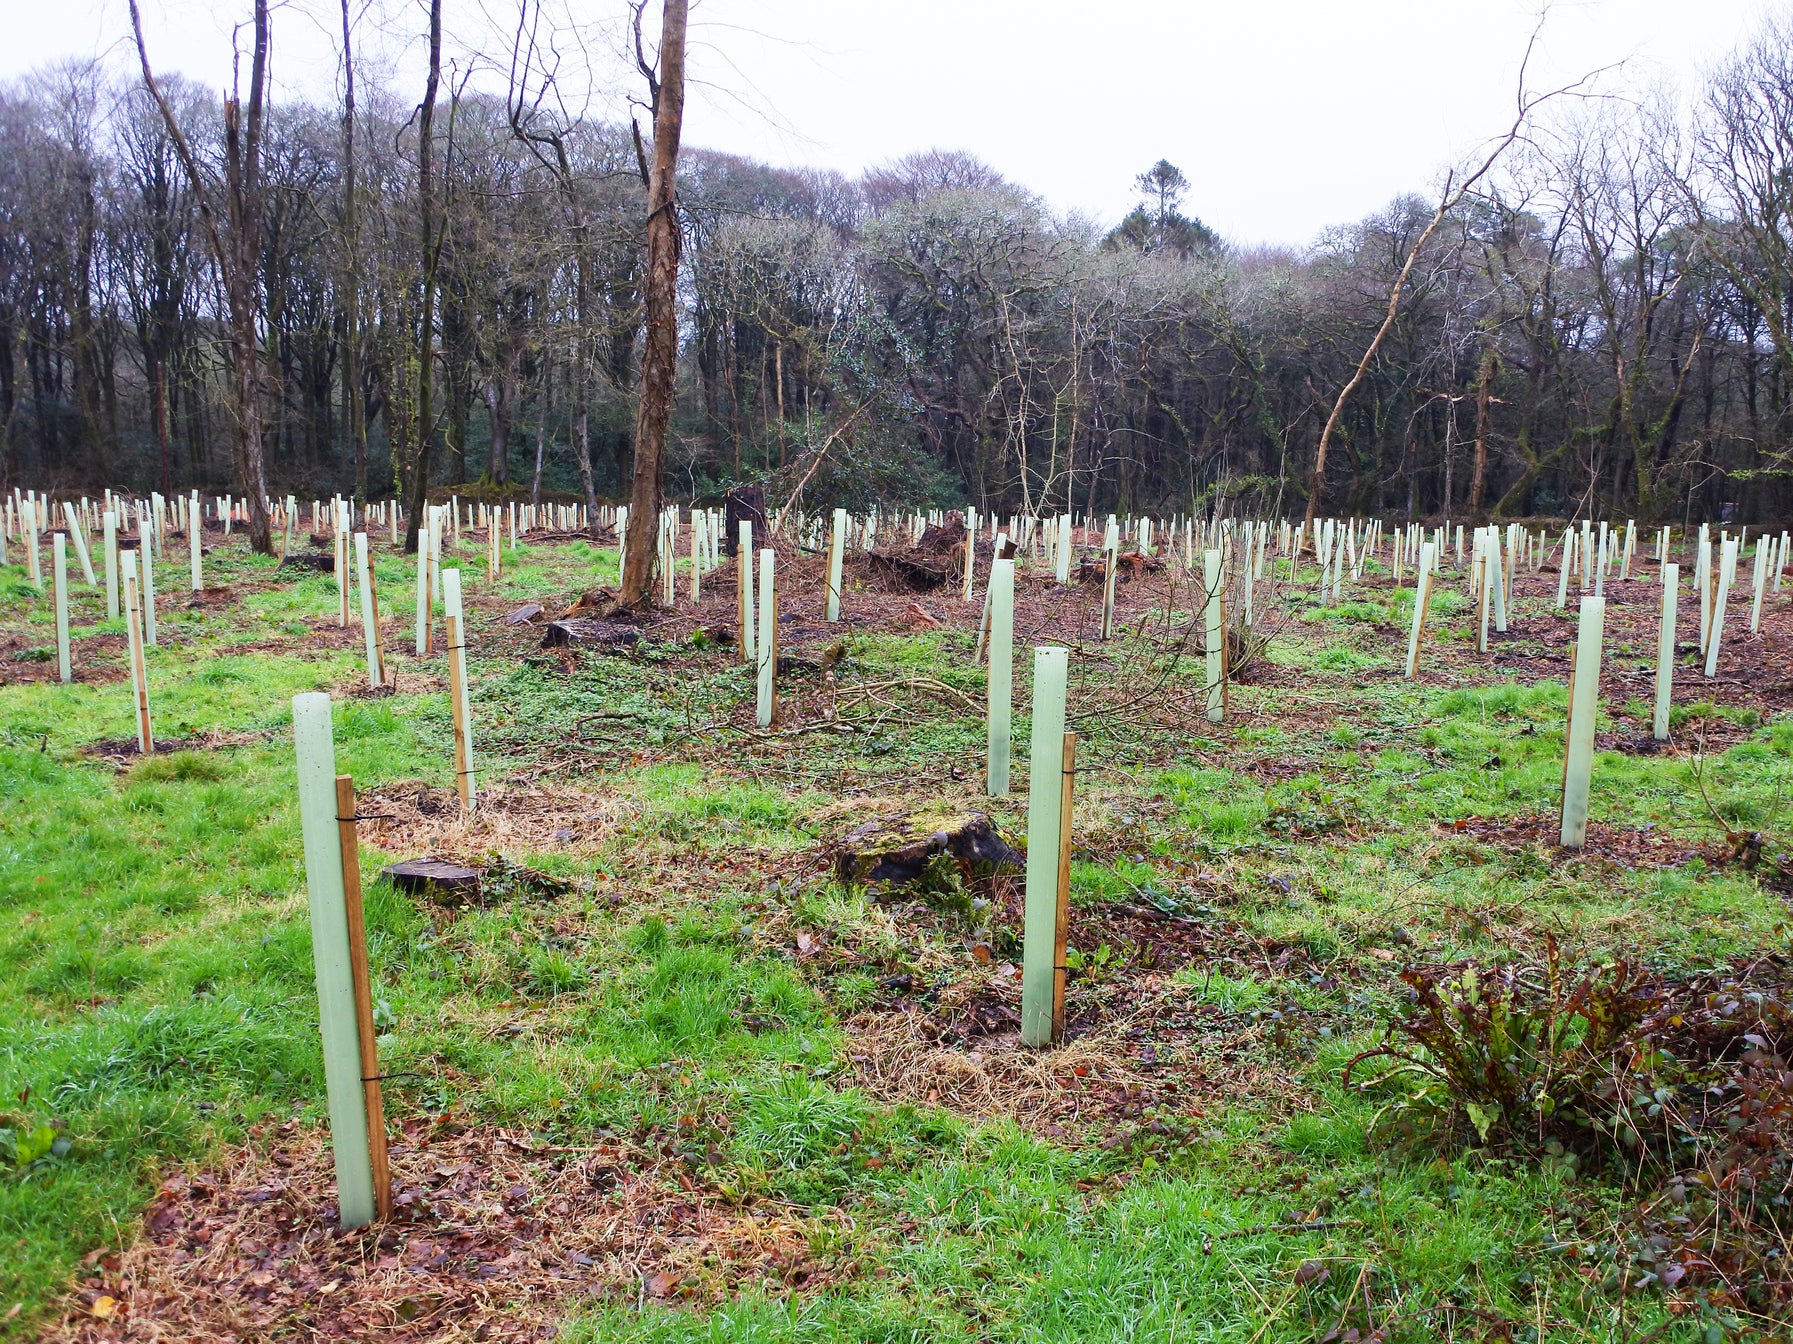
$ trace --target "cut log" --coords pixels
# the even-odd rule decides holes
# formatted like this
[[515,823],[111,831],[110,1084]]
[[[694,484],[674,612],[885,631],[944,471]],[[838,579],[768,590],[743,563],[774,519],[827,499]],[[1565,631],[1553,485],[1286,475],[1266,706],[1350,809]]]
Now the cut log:
[[383,869],[383,876],[397,889],[451,904],[461,904],[478,899],[481,871],[440,859],[422,858],[398,862]]
[[627,647],[635,645],[640,639],[640,630],[626,623],[579,617],[567,617],[549,623],[545,630],[542,647],[548,648],[578,645],[602,647]]
[[280,562],[277,569],[306,570],[334,573],[335,567],[335,558],[332,552],[293,552]]
[[840,880],[847,883],[901,885],[919,880],[935,857],[949,854],[968,878],[1021,866],[1025,857],[1003,839],[987,814],[976,811],[943,809],[874,820],[853,829],[835,847],[835,867]]

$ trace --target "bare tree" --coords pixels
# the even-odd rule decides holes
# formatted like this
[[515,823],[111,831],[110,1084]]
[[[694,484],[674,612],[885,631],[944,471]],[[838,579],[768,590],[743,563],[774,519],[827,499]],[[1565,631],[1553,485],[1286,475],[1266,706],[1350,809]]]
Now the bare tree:
[[412,473],[406,541],[407,552],[416,551],[432,466],[435,431],[433,400],[433,374],[435,359],[435,299],[442,230],[438,217],[434,176],[434,116],[441,74],[442,0],[430,0],[428,63],[425,92],[418,115],[418,215],[423,277],[413,436],[415,457]]
[[651,166],[637,126],[635,134],[642,175],[648,191],[645,296],[645,338],[637,412],[630,509],[620,601],[628,607],[647,604],[656,558],[655,542],[663,496],[666,438],[673,402],[677,370],[677,282],[682,237],[676,213],[675,181],[683,114],[688,0],[664,0],[657,67],[646,56],[640,25],[647,0],[636,0],[633,13],[637,63],[649,86],[653,116],[653,140]]
[[1421,253],[1445,219],[1493,169],[1503,154],[1522,136],[1536,109],[1553,99],[1586,86],[1593,74],[1544,94],[1529,94],[1523,85],[1539,32],[1535,28],[1520,66],[1516,116],[1506,133],[1497,139],[1478,165],[1460,175],[1454,170],[1447,174],[1438,205],[1429,223],[1408,250],[1402,266],[1390,290],[1385,314],[1351,377],[1338,394],[1319,441],[1311,475],[1305,521],[1311,525],[1322,504],[1328,448],[1347,401],[1363,379],[1398,317],[1404,292]]
[[246,114],[237,86],[224,103],[224,159],[221,175],[204,169],[152,72],[137,0],[129,0],[129,11],[144,84],[159,109],[197,205],[214,258],[228,316],[230,358],[234,397],[237,480],[250,510],[250,538],[254,550],[268,555],[273,549],[263,442],[261,347],[258,334],[261,300],[259,268],[262,238],[262,156],[265,125],[270,25],[268,0],[253,0],[250,87]]

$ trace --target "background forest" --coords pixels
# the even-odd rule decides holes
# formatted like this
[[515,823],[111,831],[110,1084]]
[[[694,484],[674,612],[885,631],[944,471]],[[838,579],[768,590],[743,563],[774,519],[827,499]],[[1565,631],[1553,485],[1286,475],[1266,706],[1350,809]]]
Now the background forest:
[[[1301,510],[1326,416],[1385,315],[1391,287],[1439,200],[1412,195],[1297,251],[1230,246],[1197,220],[1202,186],[1163,161],[1139,175],[1139,205],[1120,222],[1061,216],[966,152],[922,151],[858,177],[777,168],[692,147],[679,156],[680,371],[665,483],[676,499],[751,480],[814,504],[974,503],[986,510]],[[1345,409],[1326,458],[1326,510],[1392,516],[1589,514],[1669,521],[1780,518],[1793,510],[1788,376],[1793,373],[1793,26],[1768,26],[1687,99],[1559,99],[1429,238],[1403,289],[1398,319]],[[614,499],[628,490],[642,324],[644,162],[629,126],[553,118],[550,100],[443,84],[427,118],[404,91],[357,75],[352,105],[270,104],[264,121],[256,288],[268,481],[277,493],[388,497],[422,466],[430,482]],[[227,298],[169,127],[139,80],[66,65],[0,89],[0,472],[6,486],[228,491],[234,486]],[[165,76],[161,87],[201,162],[226,162],[226,111],[217,94]]]

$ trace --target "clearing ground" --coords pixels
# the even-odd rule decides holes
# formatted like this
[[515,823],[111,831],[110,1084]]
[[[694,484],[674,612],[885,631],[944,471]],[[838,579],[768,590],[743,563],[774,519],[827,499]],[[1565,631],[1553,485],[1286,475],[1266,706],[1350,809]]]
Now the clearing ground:
[[[368,692],[358,628],[336,626],[334,577],[261,558],[215,536],[201,595],[166,578],[148,679],[160,750],[136,754],[122,626],[76,589],[75,686],[57,685],[50,606],[13,567],[0,572],[0,1153],[0,1336],[60,1340],[776,1340],[1693,1341],[1783,1338],[1790,1289],[1784,1209],[1707,1215],[1696,1176],[1629,1160],[1653,1140],[1561,1136],[1539,1119],[1419,1106],[1409,1080],[1359,1088],[1344,1067],[1429,989],[1500,962],[1635,976],[1685,1059],[1741,1060],[1754,1046],[1710,1026],[1735,995],[1772,1023],[1793,972],[1786,906],[1793,897],[1793,587],[1772,597],[1758,635],[1735,604],[1715,680],[1681,657],[1670,743],[1649,740],[1657,596],[1654,574],[1611,584],[1590,842],[1575,854],[1554,845],[1573,612],[1555,611],[1555,572],[1520,576],[1510,630],[1478,654],[1458,572],[1447,569],[1418,680],[1400,676],[1412,593],[1374,563],[1336,606],[1318,600],[1311,566],[1260,590],[1264,653],[1239,668],[1224,723],[1208,722],[1180,563],[1120,585],[1120,635],[1099,641],[1100,582],[1055,586],[1034,566],[1018,576],[1015,795],[983,797],[984,673],[972,656],[980,607],[851,560],[841,625],[823,620],[821,558],[781,556],[781,720],[756,731],[751,678],[733,646],[735,587],[728,565],[626,642],[544,648],[542,622],[504,623],[527,601],[554,615],[615,577],[616,553],[575,537],[529,540],[488,585],[480,533],[464,539],[480,808],[466,819],[455,801],[445,663],[411,657],[412,564],[382,543],[376,560],[397,690]],[[367,906],[399,1211],[386,1226],[336,1233],[289,724],[293,693],[333,693],[338,761],[362,791],[363,872],[427,853],[487,870],[477,897],[440,903],[371,882]],[[1069,643],[1079,747],[1067,1042],[1042,1054],[1018,1043],[1020,880],[940,869],[912,886],[870,891],[839,882],[835,846],[863,822],[940,809],[983,809],[1015,844],[1024,837],[1029,644]],[[1792,1120],[1771,1135],[1766,1101],[1738,1123],[1761,1150],[1784,1179]]]

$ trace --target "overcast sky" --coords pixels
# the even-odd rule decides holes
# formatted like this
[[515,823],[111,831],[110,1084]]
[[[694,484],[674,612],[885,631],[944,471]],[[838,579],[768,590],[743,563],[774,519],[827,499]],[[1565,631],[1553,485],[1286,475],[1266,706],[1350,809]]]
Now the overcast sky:
[[[1133,202],[1132,177],[1162,156],[1181,166],[1193,185],[1185,207],[1234,242],[1307,243],[1325,226],[1359,218],[1405,190],[1425,190],[1442,169],[1510,122],[1520,61],[1538,12],[1536,0],[1081,0],[698,0],[693,12],[692,91],[685,141],[785,164],[817,164],[852,172],[916,149],[967,149],[1062,209],[1115,219]],[[1687,87],[1779,5],[1765,0],[1558,0],[1549,13],[1527,84],[1541,89],[1623,61],[1604,87],[1640,90],[1669,79]],[[130,58],[125,0],[8,0],[0,78],[67,57]],[[142,0],[153,60],[216,86],[229,80],[230,27],[248,13],[248,0]],[[275,13],[276,76],[284,92],[330,97],[335,75],[335,0],[289,0]],[[412,82],[424,11],[418,0],[383,0],[382,18],[356,39],[399,80]],[[445,25],[463,63],[469,50],[492,49],[517,0],[445,0]],[[634,83],[614,61],[598,60],[594,111],[621,112]],[[582,17],[615,26],[623,0],[569,0]]]

